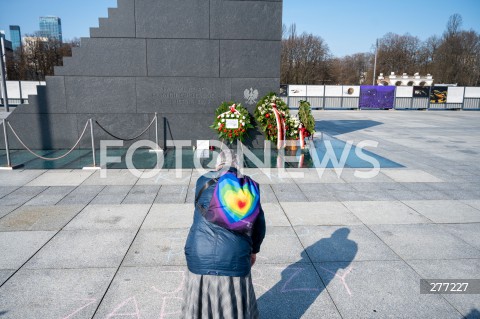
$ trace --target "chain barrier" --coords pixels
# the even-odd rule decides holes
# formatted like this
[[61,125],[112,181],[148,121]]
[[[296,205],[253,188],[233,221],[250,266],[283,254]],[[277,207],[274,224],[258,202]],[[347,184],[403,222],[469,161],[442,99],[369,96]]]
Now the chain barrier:
[[96,120],[95,121],[95,122],[105,133],[114,138],[118,140],[126,141],[130,141],[138,139],[141,136],[154,124],[157,120],[157,115],[155,115],[155,116],[147,127],[139,134],[134,137],[130,138],[123,138],[119,137],[108,131]]
[[18,135],[11,125],[7,120],[6,123],[9,127],[13,133],[14,135],[24,148],[33,155],[41,159],[48,161],[53,161],[61,159],[67,156],[68,155],[76,148],[83,137],[86,131],[89,124],[89,121],[86,123],[82,133],[81,134],[79,138],[73,147],[67,152],[61,156],[53,158],[49,158],[39,155],[31,150],[23,141]]

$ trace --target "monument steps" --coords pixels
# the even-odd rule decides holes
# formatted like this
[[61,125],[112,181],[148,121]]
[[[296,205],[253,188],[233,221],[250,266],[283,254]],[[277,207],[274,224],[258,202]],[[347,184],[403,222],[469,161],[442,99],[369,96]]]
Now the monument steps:
[[[180,140],[214,139],[217,135],[209,128],[216,107],[224,101],[233,101],[244,104],[252,113],[258,98],[279,88],[282,18],[282,1],[264,0],[117,0],[117,8],[109,8],[107,18],[99,18],[98,27],[90,29],[90,37],[81,39],[80,47],[72,49],[72,56],[64,59],[62,67],[55,67],[54,76],[46,78],[46,86],[38,91],[38,95],[30,97],[30,104],[19,106],[9,118],[13,126],[18,128],[28,145],[37,149],[69,148],[78,137],[87,120],[93,118],[98,119],[106,128],[123,136],[132,136],[147,125],[155,112],[166,118],[169,125],[168,138]],[[252,132],[255,146],[263,146],[263,138],[256,132]],[[161,121],[159,139],[163,140],[163,121]],[[99,138],[109,138],[96,130],[95,135]],[[88,141],[82,142],[80,147],[89,147]],[[12,149],[20,146],[13,140]]]

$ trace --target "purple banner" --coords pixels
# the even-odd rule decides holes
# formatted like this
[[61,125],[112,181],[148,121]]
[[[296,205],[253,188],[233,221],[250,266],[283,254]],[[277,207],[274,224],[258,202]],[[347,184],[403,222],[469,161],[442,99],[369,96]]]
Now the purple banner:
[[395,86],[373,86],[363,85],[360,89],[360,96],[359,107],[362,109],[390,109],[394,107],[395,91]]

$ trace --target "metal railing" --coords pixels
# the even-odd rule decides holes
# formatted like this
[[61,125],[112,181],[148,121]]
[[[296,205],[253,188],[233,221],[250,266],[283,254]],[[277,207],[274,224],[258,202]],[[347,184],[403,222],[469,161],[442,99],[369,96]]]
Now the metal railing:
[[[93,119],[91,118],[87,120],[87,121],[79,137],[72,147],[66,152],[60,156],[56,157],[46,157],[39,154],[32,150],[24,141],[16,131],[7,119],[3,119],[1,123],[3,127],[3,131],[6,155],[7,165],[6,167],[0,167],[2,169],[13,169],[10,153],[8,130],[10,130],[14,136],[22,146],[24,148],[35,157],[47,161],[54,161],[62,159],[66,157],[70,154],[77,148],[87,131],[87,128],[90,127],[90,134],[92,157],[92,166],[83,167],[86,169],[99,169],[96,162],[95,138],[94,131]],[[94,121],[103,131],[113,138],[124,141],[131,141],[137,139],[147,132],[147,131],[155,122],[155,143],[158,149],[152,150],[156,152],[163,151],[158,144],[158,116],[155,112],[155,116],[145,129],[141,131],[141,133],[131,138],[121,138],[105,129],[98,121]]]
[[[361,86],[355,85],[352,86],[346,85],[331,86],[327,85],[286,85],[286,91],[287,95],[280,96],[283,101],[291,108],[299,108],[299,100],[305,100],[310,102],[312,109],[360,109],[360,98]],[[480,110],[480,98],[478,88],[470,87],[452,87],[463,89],[463,93],[454,100],[449,101],[448,94],[445,103],[431,103],[429,96],[421,97],[412,96],[406,97],[401,95],[397,96],[396,89],[392,108],[400,110],[407,109],[434,110]],[[355,88],[357,94],[353,95],[349,95],[343,92],[350,87]],[[333,94],[326,89],[339,88],[338,94]],[[472,89],[469,95],[467,89]],[[478,93],[472,95],[473,90]],[[312,90],[315,86],[315,91]]]
[[[28,102],[28,98],[8,98],[8,105],[10,106],[14,106],[24,104],[29,104]],[[6,106],[4,104],[4,99],[2,98],[0,98],[0,106],[2,107]]]

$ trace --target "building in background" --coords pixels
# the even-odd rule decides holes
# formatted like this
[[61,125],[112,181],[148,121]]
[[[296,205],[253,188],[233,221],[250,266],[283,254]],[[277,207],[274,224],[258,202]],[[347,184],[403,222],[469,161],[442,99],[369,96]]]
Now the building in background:
[[391,72],[390,76],[385,76],[381,72],[377,80],[377,85],[390,86],[432,86],[434,81],[433,76],[429,74],[422,76],[418,73],[415,73],[412,77],[405,73],[401,76],[395,74],[395,72]]
[[59,17],[49,16],[45,17],[40,17],[40,35],[41,37],[45,37],[49,39],[55,39],[61,42],[63,41],[62,37],[62,33],[61,20]]
[[12,43],[12,47],[13,51],[15,51],[19,48],[21,48],[22,44],[21,35],[20,26],[16,25],[10,25],[9,30],[10,28],[10,39]]

